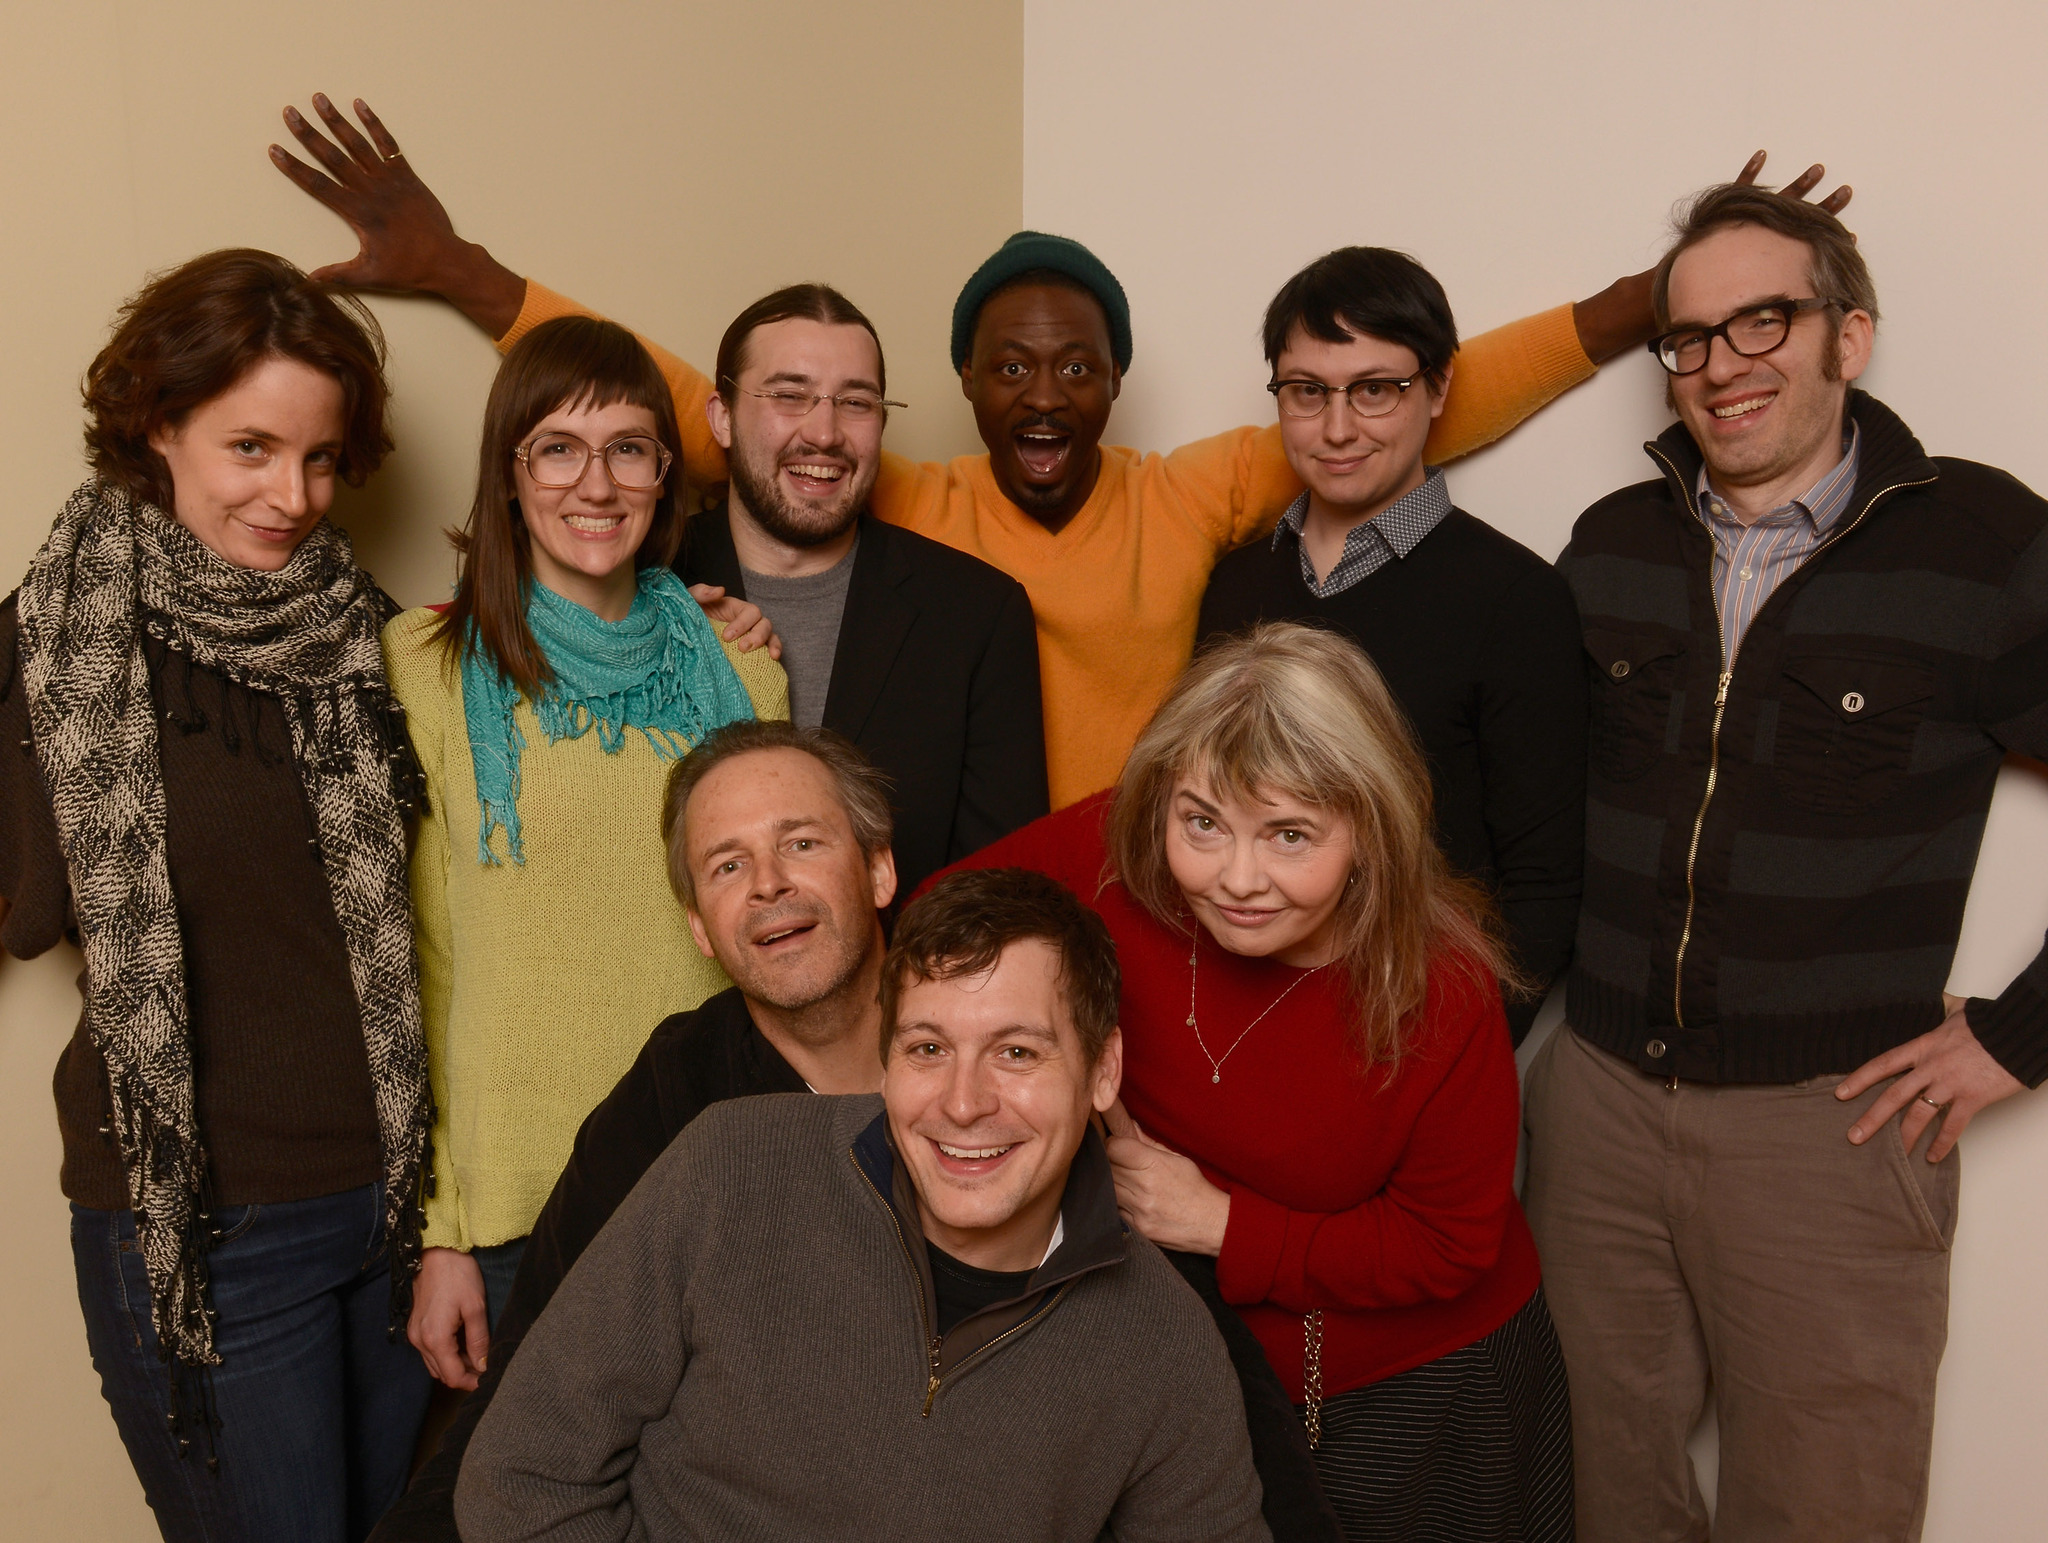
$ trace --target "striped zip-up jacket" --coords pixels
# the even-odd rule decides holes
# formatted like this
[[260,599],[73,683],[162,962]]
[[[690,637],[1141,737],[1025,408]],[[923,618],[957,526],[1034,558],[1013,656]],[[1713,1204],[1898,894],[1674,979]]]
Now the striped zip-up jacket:
[[[1609,495],[1580,517],[1561,565],[1578,604],[1594,698],[1589,764],[1585,892],[1568,995],[1568,1019],[1583,1037],[1653,1073],[1707,1081],[1786,1082],[1844,1071],[1937,1025],[1995,779],[2005,752],[2048,756],[2048,504],[2007,474],[1972,462],[1929,458],[1905,424],[1874,398],[1852,391],[1848,407],[1863,435],[1855,494],[1825,541],[1761,606],[1726,672],[1712,585],[1712,541],[1692,498],[1702,458],[1682,424],[1645,447],[1664,475]],[[1987,1051],[2030,1087],[2048,1078],[2048,949],[1996,999],[1971,998],[1967,1020]]]

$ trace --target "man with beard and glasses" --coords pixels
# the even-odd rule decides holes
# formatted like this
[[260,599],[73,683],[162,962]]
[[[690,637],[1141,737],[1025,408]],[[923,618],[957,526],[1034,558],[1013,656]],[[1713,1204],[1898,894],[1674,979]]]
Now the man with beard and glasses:
[[762,606],[781,635],[794,723],[832,728],[857,744],[894,782],[896,860],[906,894],[926,876],[1045,813],[1048,805],[1035,628],[1029,599],[1019,583],[970,555],[875,519],[868,511],[887,413],[885,364],[874,326],[845,296],[822,284],[800,284],[776,291],[746,308],[728,327],[718,348],[714,391],[698,408],[728,466],[729,497],[691,520],[679,567],[688,582],[713,584]]
[[[872,499],[875,515],[983,559],[1024,584],[1037,620],[1051,804],[1060,808],[1114,783],[1133,742],[1192,653],[1200,603],[1213,564],[1232,549],[1269,532],[1304,488],[1289,466],[1277,426],[1238,428],[1158,456],[1101,443],[1133,351],[1124,289],[1094,253],[1066,238],[1019,231],[970,277],[953,307],[952,357],[988,453],[923,464],[884,454]],[[353,104],[369,137],[318,94],[313,103],[339,147],[290,108],[284,114],[290,132],[329,176],[270,146],[277,168],[352,226],[363,247],[355,259],[315,271],[333,283],[442,296],[508,348],[540,322],[586,309],[503,267],[480,245],[459,240],[441,203],[412,170],[395,140],[360,99]],[[1485,446],[1653,330],[1649,273],[1627,276],[1585,301],[1556,307],[1469,339],[1458,353],[1455,380],[1424,448],[1433,466]],[[714,385],[690,365],[648,342],[675,395],[685,477],[709,487],[728,475],[722,446],[686,427],[701,418]],[[1815,165],[1785,189],[1801,197],[1824,173]],[[1839,211],[1851,192],[1840,188],[1822,206]],[[1753,180],[1765,160],[1759,151],[1740,175]]]

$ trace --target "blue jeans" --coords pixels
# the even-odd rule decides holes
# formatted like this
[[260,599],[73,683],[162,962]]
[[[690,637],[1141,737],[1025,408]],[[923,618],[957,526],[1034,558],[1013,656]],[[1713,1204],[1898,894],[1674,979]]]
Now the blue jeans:
[[476,1248],[471,1257],[480,1269],[486,1296],[487,1325],[493,1332],[507,1300],[528,1240],[522,1237],[499,1245]]
[[181,1370],[178,1402],[185,1452],[172,1430],[171,1377],[158,1357],[143,1260],[136,1248],[133,1212],[71,1207],[74,1261],[90,1351],[124,1443],[167,1543],[350,1543],[362,1539],[403,1489],[431,1383],[418,1356],[402,1336],[389,1340],[390,1282],[382,1244],[382,1185],[375,1184],[317,1199],[216,1209],[216,1240],[208,1257],[220,1363],[206,1374],[216,1424],[211,1443],[201,1426],[202,1380],[194,1368]]

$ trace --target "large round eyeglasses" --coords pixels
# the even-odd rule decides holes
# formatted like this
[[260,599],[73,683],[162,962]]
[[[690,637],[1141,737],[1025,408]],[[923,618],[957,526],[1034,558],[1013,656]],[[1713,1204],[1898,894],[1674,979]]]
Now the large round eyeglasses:
[[[514,458],[524,465],[536,486],[552,488],[572,487],[582,480],[593,454],[593,447],[576,435],[554,432],[539,435],[514,450]],[[599,450],[607,476],[621,490],[644,491],[658,486],[674,457],[657,439],[646,435],[626,435],[608,442]]]
[[1737,355],[1754,358],[1773,351],[1784,342],[1796,317],[1807,312],[1845,307],[1841,301],[1813,298],[1774,300],[1738,311],[1716,326],[1680,328],[1649,340],[1648,348],[1668,373],[1678,377],[1695,373],[1707,365],[1714,337],[1722,337]]
[[1307,419],[1319,416],[1334,398],[1343,398],[1354,415],[1363,418],[1383,416],[1394,411],[1417,380],[1413,377],[1406,379],[1360,379],[1342,387],[1335,387],[1320,381],[1297,379],[1270,382],[1267,388],[1276,398],[1280,411],[1289,417]]

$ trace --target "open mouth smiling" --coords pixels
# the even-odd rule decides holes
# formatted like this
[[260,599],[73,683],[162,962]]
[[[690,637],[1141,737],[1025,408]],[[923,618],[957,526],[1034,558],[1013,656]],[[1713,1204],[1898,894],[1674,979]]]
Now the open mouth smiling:
[[1767,407],[1775,400],[1776,392],[1769,392],[1746,397],[1734,402],[1712,406],[1710,410],[1714,417],[1723,421],[1736,420]]
[[561,518],[572,530],[591,535],[608,535],[616,531],[624,522],[624,515],[606,516],[583,514],[565,514]]
[[1015,431],[1013,436],[1018,458],[1028,475],[1037,480],[1054,477],[1062,468],[1072,443],[1072,432],[1052,425],[1034,424]]
[[780,470],[803,492],[814,495],[829,493],[848,473],[850,468],[840,463],[824,461],[786,462]]

